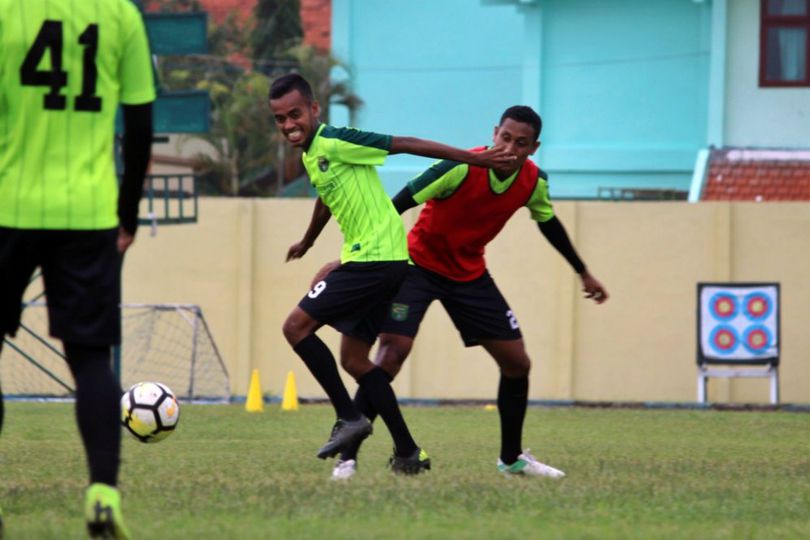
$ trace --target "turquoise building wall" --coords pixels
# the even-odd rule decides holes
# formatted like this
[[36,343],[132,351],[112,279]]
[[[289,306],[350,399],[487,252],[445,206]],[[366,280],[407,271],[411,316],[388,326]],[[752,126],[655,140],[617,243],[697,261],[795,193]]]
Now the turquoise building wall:
[[[534,159],[550,173],[551,195],[556,198],[595,198],[599,187],[688,189],[698,149],[706,146],[712,3],[692,0],[333,0],[333,53],[348,67],[348,74],[365,105],[353,120],[337,110],[330,122],[337,124],[351,123],[360,129],[435,139],[462,147],[489,143],[501,112],[513,103],[533,106],[544,119],[542,145]],[[391,194],[430,163],[427,159],[394,155],[380,172]]]

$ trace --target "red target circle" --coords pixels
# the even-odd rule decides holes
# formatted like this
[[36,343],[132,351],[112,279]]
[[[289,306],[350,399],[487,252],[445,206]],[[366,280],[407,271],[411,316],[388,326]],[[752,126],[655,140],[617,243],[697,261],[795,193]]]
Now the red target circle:
[[766,296],[759,294],[754,294],[747,296],[745,304],[746,313],[750,318],[757,319],[764,318],[770,311],[770,301]]
[[731,331],[724,329],[719,329],[713,336],[714,345],[719,349],[725,351],[733,349],[736,345],[737,338]]
[[773,336],[767,327],[762,325],[756,325],[748,328],[743,335],[743,345],[751,354],[762,355],[769,351],[773,344]]
[[768,337],[765,332],[760,329],[756,329],[748,333],[747,338],[747,342],[750,348],[758,350],[764,347],[768,342]]
[[734,300],[734,298],[728,295],[718,295],[714,298],[713,311],[716,316],[723,319],[731,317],[736,313],[736,306]]

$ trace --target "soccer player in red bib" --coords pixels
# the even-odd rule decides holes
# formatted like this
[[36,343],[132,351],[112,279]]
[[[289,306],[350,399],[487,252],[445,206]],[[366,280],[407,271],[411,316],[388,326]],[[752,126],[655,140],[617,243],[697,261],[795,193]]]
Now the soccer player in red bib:
[[[392,303],[390,313],[381,330],[380,345],[375,361],[392,378],[396,376],[410,351],[421,321],[434,299],[442,303],[467,346],[482,345],[499,365],[501,374],[497,400],[501,423],[501,451],[497,467],[503,474],[540,476],[560,478],[563,472],[540,462],[522,447],[522,429],[527,406],[530,363],[516,317],[495,284],[486,267],[483,250],[516,211],[525,206],[546,238],[566,259],[580,276],[585,296],[601,304],[609,297],[605,289],[590,273],[577,254],[560,221],[555,217],[548,193],[547,175],[528,158],[540,145],[541,119],[530,107],[514,106],[506,110],[494,132],[494,147],[506,147],[517,159],[494,170],[445,160],[438,162],[408,184],[392,201],[400,213],[419,204],[425,204],[415,225],[408,235],[408,247],[412,262],[405,280]],[[337,466],[354,474],[359,444],[343,452]],[[375,414],[361,387],[355,399],[357,407],[366,417],[373,419]]]

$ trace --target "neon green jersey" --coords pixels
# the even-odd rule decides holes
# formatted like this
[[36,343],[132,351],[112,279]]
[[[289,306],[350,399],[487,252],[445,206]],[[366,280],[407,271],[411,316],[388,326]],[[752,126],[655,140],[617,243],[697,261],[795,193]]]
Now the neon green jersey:
[[142,17],[131,0],[0,0],[0,226],[28,229],[108,229],[118,226],[117,209],[118,184],[113,160],[114,120],[119,102],[132,105],[148,103],[156,99],[149,49]]
[[408,256],[406,238],[403,223],[382,185],[375,167],[383,164],[391,145],[391,137],[349,128],[337,128],[321,125],[309,147],[303,154],[303,161],[313,186],[338,223],[344,236],[344,242],[341,254],[341,262],[365,262],[407,260]]

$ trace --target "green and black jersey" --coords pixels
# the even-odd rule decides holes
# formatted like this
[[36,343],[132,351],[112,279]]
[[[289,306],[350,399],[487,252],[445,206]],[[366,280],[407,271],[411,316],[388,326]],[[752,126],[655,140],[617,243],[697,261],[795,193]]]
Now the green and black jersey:
[[369,262],[406,260],[408,256],[406,237],[402,221],[385,191],[379,178],[376,167],[383,164],[391,145],[391,137],[349,128],[337,128],[326,125],[321,125],[310,145],[303,154],[303,162],[311,181],[323,203],[327,206],[338,223],[344,236],[344,242],[341,253],[341,262]]
[[119,103],[135,105],[152,102],[155,98],[151,61],[143,19],[131,0],[0,0],[0,226],[25,229],[63,229],[86,230],[115,228],[118,224],[117,210],[118,184],[113,160],[114,120]]

